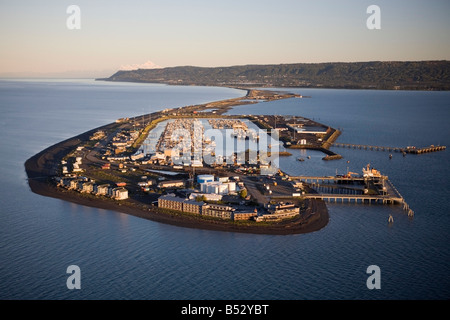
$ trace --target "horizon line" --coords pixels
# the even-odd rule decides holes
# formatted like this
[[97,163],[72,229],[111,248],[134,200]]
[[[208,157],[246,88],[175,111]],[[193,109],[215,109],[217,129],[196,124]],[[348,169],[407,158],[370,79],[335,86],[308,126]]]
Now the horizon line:
[[[208,69],[209,68],[227,68],[249,66],[271,66],[305,64],[311,65],[328,64],[339,64],[366,63],[383,62],[387,63],[402,62],[450,62],[450,59],[425,59],[421,60],[375,60],[353,61],[337,61],[315,62],[269,63],[254,63],[240,64],[226,65],[208,66],[188,65],[162,66],[158,68],[141,68],[129,70],[114,69],[108,70],[71,70],[47,72],[32,72],[27,75],[27,71],[7,72],[0,72],[0,79],[7,79],[35,78],[52,79],[91,79],[91,76],[84,75],[76,76],[64,76],[64,74],[77,73],[84,73],[88,74],[91,73],[113,72],[110,76],[118,72],[129,72],[141,70],[156,70],[187,67]],[[102,77],[97,75],[92,77],[94,80]]]

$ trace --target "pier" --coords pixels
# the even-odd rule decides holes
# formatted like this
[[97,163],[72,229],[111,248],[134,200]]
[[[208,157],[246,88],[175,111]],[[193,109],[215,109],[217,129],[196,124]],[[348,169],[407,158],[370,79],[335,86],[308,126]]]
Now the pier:
[[300,180],[301,182],[310,183],[323,183],[325,182],[330,183],[340,181],[347,181],[349,182],[354,181],[358,181],[363,182],[365,179],[361,177],[357,177],[331,176],[290,176],[291,180]]
[[371,203],[386,204],[402,204],[404,200],[400,198],[388,196],[376,195],[357,195],[335,194],[308,194],[303,196],[306,198],[313,199],[318,199],[325,200],[329,202],[333,202],[338,203],[338,202],[345,203],[345,202],[350,203],[373,204]]
[[442,151],[446,149],[446,146],[438,146],[432,145],[428,147],[424,147],[420,148],[412,147],[411,146],[400,148],[402,147],[388,147],[384,146],[362,145],[358,144],[340,143],[334,142],[331,146],[364,150],[381,151],[397,152],[413,154],[418,154]]
[[386,176],[379,173],[379,171],[371,169],[368,164],[367,169],[363,169],[364,175],[352,177],[353,173],[349,173],[343,176],[291,176],[291,180],[297,180],[308,184],[312,192],[302,195],[302,197],[309,199],[320,199],[328,202],[341,203],[370,204],[399,204],[403,206],[403,210],[411,217],[415,214],[398,190]]

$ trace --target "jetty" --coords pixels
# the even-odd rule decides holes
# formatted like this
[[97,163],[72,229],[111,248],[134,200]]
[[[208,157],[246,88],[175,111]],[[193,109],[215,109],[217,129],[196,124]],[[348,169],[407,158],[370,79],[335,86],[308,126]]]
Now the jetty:
[[427,147],[423,147],[419,148],[413,146],[401,147],[391,147],[383,146],[363,145],[359,144],[341,143],[333,142],[331,146],[364,150],[381,151],[398,152],[412,154],[420,154],[441,151],[446,150],[446,146],[439,146],[431,145]]

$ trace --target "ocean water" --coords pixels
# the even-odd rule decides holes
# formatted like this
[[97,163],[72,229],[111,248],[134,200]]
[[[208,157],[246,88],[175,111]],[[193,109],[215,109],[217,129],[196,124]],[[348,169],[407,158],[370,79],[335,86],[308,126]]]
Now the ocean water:
[[[32,193],[27,185],[24,162],[30,157],[52,144],[123,117],[134,116],[158,110],[242,96],[244,91],[226,88],[169,86],[150,84],[112,83],[89,80],[0,80],[1,179],[0,193],[0,299],[253,299],[257,300],[352,299],[450,299],[449,199],[449,151],[403,157],[396,152],[390,161],[387,152],[367,151],[339,148],[333,149],[344,156],[343,160],[325,162],[319,152],[293,150],[294,156],[281,158],[281,168],[292,175],[310,174],[329,175],[351,171],[358,172],[368,163],[388,176],[416,214],[412,220],[397,206],[342,204],[329,204],[330,222],[323,230],[307,234],[282,236],[207,231],[172,226],[137,218],[116,212],[82,206]],[[288,89],[312,97],[307,99],[291,99],[233,108],[230,114],[288,114],[304,116],[344,130],[338,142],[394,146],[426,146],[432,144],[450,145],[450,92],[424,92],[306,89]],[[69,290],[66,285],[68,265],[78,265],[81,271],[81,290]],[[366,283],[369,276],[366,272],[369,265],[378,265],[381,271],[381,289],[368,290]],[[302,163],[295,160],[299,155],[312,157]],[[388,225],[387,218],[392,213],[395,223]]]

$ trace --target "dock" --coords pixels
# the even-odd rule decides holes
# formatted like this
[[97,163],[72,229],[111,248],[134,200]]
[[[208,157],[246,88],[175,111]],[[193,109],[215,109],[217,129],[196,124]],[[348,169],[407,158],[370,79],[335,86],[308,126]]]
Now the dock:
[[367,169],[363,169],[364,176],[351,176],[355,173],[349,173],[343,176],[291,176],[290,178],[307,184],[312,191],[301,196],[307,199],[320,199],[328,202],[341,203],[370,204],[399,204],[403,206],[403,210],[411,217],[415,214],[406,202],[404,198],[386,175],[381,175],[378,170],[372,169],[368,164]]
[[320,199],[325,201],[339,203],[337,202],[346,203],[344,202],[350,203],[373,204],[371,203],[386,204],[402,204],[404,200],[400,198],[388,196],[372,195],[353,195],[331,194],[308,194],[303,196],[306,198],[313,199]]
[[431,145],[427,147],[418,148],[409,146],[407,147],[392,147],[382,146],[364,145],[358,144],[340,143],[334,142],[331,146],[364,150],[381,151],[397,152],[413,154],[420,154],[441,151],[446,150],[446,146],[439,146]]
[[290,176],[291,181],[292,180],[300,180],[301,182],[312,183],[322,183],[326,182],[328,183],[340,181],[364,181],[365,179],[361,177],[349,177],[329,176]]

